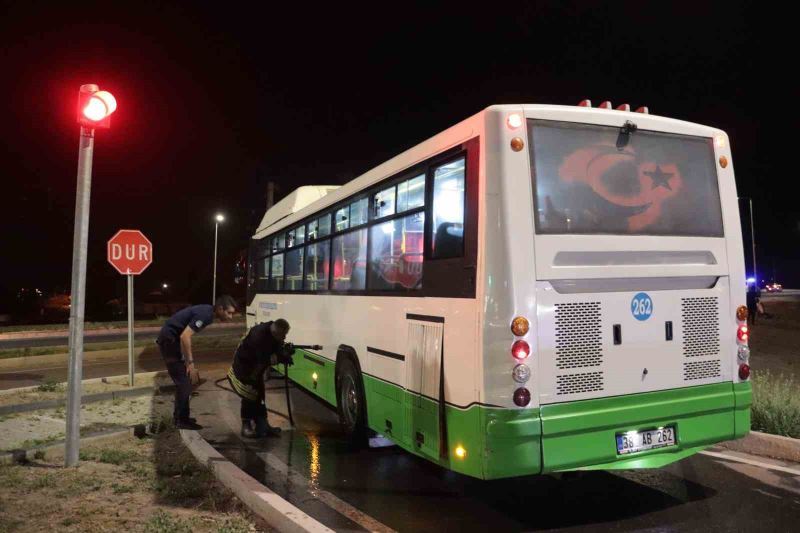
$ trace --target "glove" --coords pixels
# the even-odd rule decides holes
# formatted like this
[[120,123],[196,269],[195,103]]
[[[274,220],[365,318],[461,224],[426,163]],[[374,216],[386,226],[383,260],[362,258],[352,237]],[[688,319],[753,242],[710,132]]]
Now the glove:
[[294,344],[290,343],[286,343],[278,350],[278,364],[285,364],[289,366],[293,366],[293,355],[295,352]]

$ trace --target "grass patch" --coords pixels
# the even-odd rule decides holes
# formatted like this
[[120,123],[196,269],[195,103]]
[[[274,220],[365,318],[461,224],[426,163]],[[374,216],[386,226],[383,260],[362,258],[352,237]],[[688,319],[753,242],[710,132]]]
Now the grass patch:
[[753,387],[752,421],[751,425],[752,429],[757,431],[796,438],[800,438],[800,386],[793,377],[781,374],[775,375],[768,371],[754,372],[752,381]]
[[56,392],[61,391],[63,387],[62,387],[61,383],[55,380],[49,379],[43,383],[38,386],[36,390],[40,392]]
[[96,448],[84,450],[80,450],[79,455],[80,460],[91,461],[102,463],[117,465],[128,464],[133,462],[137,459],[138,455],[135,451],[105,447],[103,448]]
[[20,530],[25,531],[130,531],[158,533],[249,533],[269,529],[254,516],[185,448],[178,431],[168,430],[152,438],[136,439],[117,439],[112,442],[92,444],[81,450],[81,461],[77,467],[64,468],[61,456],[25,465],[0,465],[0,532]]
[[188,523],[161,510],[159,510],[145,523],[144,530],[145,533],[191,533],[192,529]]

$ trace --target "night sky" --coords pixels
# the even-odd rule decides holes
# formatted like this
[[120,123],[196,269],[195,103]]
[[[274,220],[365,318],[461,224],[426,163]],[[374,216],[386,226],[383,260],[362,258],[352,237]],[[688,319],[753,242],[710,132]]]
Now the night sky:
[[800,286],[800,209],[785,184],[780,117],[789,118],[794,83],[776,81],[770,60],[794,53],[778,44],[780,33],[758,4],[659,3],[645,10],[642,2],[615,3],[612,10],[593,2],[569,3],[461,3],[431,10],[410,9],[411,3],[374,3],[367,9],[297,3],[297,10],[231,3],[171,5],[75,2],[67,4],[0,1],[2,100],[6,118],[0,141],[3,221],[0,290],[8,296],[20,287],[69,288],[78,138],[75,109],[78,87],[92,82],[115,94],[119,105],[110,130],[97,132],[92,190],[88,284],[89,300],[106,300],[124,293],[124,279],[105,262],[105,242],[120,228],[141,228],[154,244],[155,263],[137,281],[137,295],[167,282],[186,301],[209,300],[215,211],[223,211],[229,219],[220,229],[219,283],[223,290],[233,290],[233,263],[264,211],[267,180],[279,183],[279,197],[307,184],[342,184],[383,161],[492,104],[529,102],[573,105],[584,98],[650,106],[651,113],[720,127],[730,134],[740,196],[753,197],[760,269],[769,278],[773,267],[784,285]]

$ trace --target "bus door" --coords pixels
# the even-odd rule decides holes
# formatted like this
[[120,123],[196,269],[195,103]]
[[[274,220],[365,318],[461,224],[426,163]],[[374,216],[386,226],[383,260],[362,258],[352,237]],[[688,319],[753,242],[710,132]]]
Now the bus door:
[[440,422],[443,405],[440,401],[444,384],[441,382],[442,368],[444,318],[409,314],[407,318],[408,338],[406,368],[406,387],[409,393],[405,396],[408,403],[406,407],[408,434],[414,447],[419,453],[438,459],[441,453],[440,444],[444,442],[442,434],[444,430]]

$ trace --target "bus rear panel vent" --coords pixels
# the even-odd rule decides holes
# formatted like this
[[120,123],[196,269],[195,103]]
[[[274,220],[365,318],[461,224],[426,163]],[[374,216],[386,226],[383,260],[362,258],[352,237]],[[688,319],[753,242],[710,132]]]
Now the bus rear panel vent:
[[694,298],[682,298],[682,328],[683,352],[686,357],[715,356],[720,356],[719,302],[717,297],[696,297]]
[[720,377],[721,371],[720,360],[709,360],[705,361],[692,361],[683,363],[684,373],[684,381],[688,381],[712,378]]
[[557,395],[565,395],[583,393],[589,392],[602,391],[604,387],[603,378],[603,371],[594,372],[560,375],[556,377],[556,391]]
[[555,334],[556,368],[565,369],[601,366],[603,357],[602,348],[602,330],[601,307],[600,302],[580,302],[576,303],[561,303],[555,304]]

